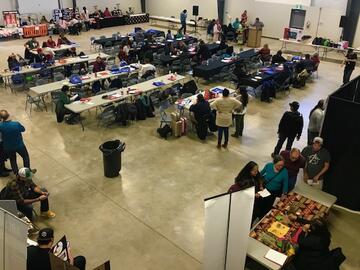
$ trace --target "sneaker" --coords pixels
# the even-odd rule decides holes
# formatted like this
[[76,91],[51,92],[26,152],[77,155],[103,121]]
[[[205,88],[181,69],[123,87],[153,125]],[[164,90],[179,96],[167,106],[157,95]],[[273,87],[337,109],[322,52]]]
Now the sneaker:
[[221,146],[224,148],[227,148],[227,145],[229,144],[225,143]]
[[41,215],[42,217],[51,218],[53,218],[57,215],[55,213],[49,210],[50,211],[42,212]]
[[239,138],[240,137],[236,134],[231,134],[231,136],[235,138]]
[[218,144],[217,147],[219,149],[221,149],[221,144]]

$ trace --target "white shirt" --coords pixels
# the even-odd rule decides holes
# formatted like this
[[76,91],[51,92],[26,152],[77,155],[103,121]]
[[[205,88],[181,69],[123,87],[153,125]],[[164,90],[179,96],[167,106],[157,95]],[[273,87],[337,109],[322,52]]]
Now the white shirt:
[[156,67],[154,65],[150,64],[146,64],[142,65],[139,71],[139,78],[141,78],[147,71],[151,71],[151,70],[156,72]]

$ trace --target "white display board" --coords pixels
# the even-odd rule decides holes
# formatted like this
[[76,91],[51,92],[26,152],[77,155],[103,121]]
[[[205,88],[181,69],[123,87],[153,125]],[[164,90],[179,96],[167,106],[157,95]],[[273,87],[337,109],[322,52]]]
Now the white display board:
[[280,4],[294,5],[311,6],[311,0],[254,0],[257,2],[266,2]]
[[226,265],[226,269],[229,270],[245,269],[245,265],[246,255],[249,238],[249,234],[251,226],[251,222],[253,210],[255,195],[255,188],[253,187],[245,190],[233,193],[231,199],[230,215],[228,237],[228,244]]
[[229,194],[224,194],[210,198],[205,200],[205,217],[204,240],[204,251],[203,262],[204,270],[235,270],[244,269],[250,229],[254,202],[255,192],[254,187],[248,189]]
[[19,6],[19,10],[20,14],[28,13],[45,14],[51,14],[53,10],[58,8],[58,1],[56,0],[18,0]]
[[27,246],[27,234],[28,228],[27,224],[15,216],[0,208],[0,245],[1,249],[0,260],[0,270],[26,270]]

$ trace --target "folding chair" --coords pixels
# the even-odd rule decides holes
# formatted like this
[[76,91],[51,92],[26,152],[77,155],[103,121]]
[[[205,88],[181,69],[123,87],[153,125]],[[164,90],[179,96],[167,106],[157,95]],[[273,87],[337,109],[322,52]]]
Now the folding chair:
[[167,124],[171,124],[171,118],[166,112],[167,109],[171,107],[171,103],[170,103],[169,99],[167,99],[162,101],[161,101],[159,106],[160,120],[160,129],[163,125]]
[[41,106],[42,104],[47,112],[47,108],[43,98],[41,96],[37,96],[33,97],[31,95],[27,94],[26,95],[25,112],[27,112],[28,105],[30,108],[30,113],[29,115],[31,116],[32,109],[32,105],[35,104],[38,109],[42,110]]

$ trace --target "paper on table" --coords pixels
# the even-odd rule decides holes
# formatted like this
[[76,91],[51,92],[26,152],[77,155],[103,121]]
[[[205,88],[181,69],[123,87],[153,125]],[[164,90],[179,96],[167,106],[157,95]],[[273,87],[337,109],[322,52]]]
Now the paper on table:
[[263,190],[258,192],[259,195],[264,198],[270,196],[271,194],[266,188]]
[[287,256],[286,255],[276,251],[272,249],[268,249],[270,250],[266,253],[265,258],[281,266],[284,264],[287,258]]

